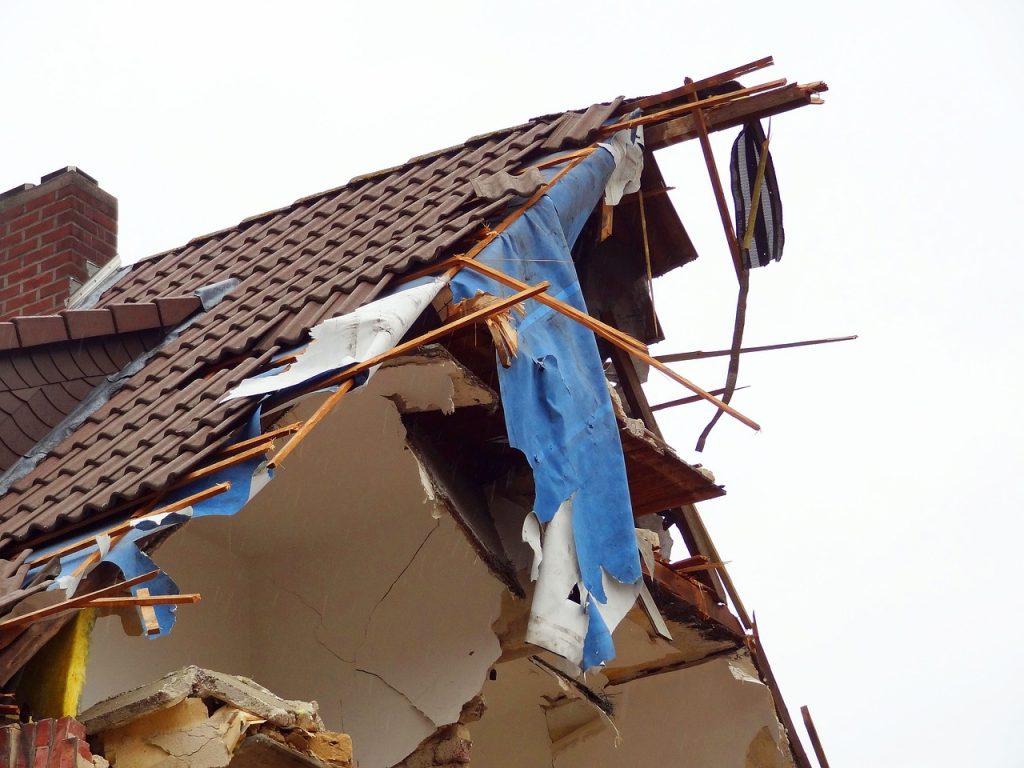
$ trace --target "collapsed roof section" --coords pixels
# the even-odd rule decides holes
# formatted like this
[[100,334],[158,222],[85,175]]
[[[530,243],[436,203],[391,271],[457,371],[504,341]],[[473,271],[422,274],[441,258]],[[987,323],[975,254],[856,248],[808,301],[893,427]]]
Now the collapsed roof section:
[[[268,498],[278,527],[282,503],[316,484],[311,467],[326,478],[350,457],[329,446],[311,453],[307,437],[336,410],[351,413],[375,372],[443,339],[450,350],[428,364],[442,373],[431,390],[426,376],[386,394],[405,417],[392,449],[412,452],[430,500],[446,497],[445,547],[476,554],[495,580],[463,579],[478,592],[480,608],[457,639],[450,624],[418,636],[478,655],[454,688],[382,640],[364,652],[379,662],[366,667],[324,642],[326,601],[311,636],[353,675],[371,675],[412,704],[408,732],[426,736],[453,719],[489,665],[513,652],[489,630],[505,614],[497,597],[502,591],[531,598],[517,643],[560,655],[576,670],[608,666],[617,655],[612,633],[641,604],[653,636],[671,644],[670,617],[722,645],[714,653],[740,648],[749,621],[733,593],[738,623],[714,575],[722,565],[712,547],[691,573],[669,568],[634,519],[656,512],[693,527],[692,502],[721,494],[712,478],[679,460],[663,443],[641,392],[632,358],[657,368],[717,408],[756,429],[757,424],[728,405],[733,380],[722,401],[673,371],[646,350],[661,334],[646,294],[651,278],[696,257],[650,150],[707,132],[814,102],[824,85],[788,86],[783,80],[743,89],[732,78],[765,65],[761,62],[653,97],[608,102],[480,137],[257,217],[137,265],[94,300],[101,314],[228,282],[219,302],[160,339],[122,368],[89,412],[51,426],[61,438],[35,448],[39,461],[14,474],[0,503],[0,553],[17,555],[11,566],[26,590],[40,585],[58,599],[0,620],[0,670],[4,683],[51,633],[40,624],[84,606],[139,609],[139,632],[166,635],[185,595],[151,555],[170,535],[198,518],[228,518]],[[479,474],[431,469],[431,452],[450,458],[448,447],[416,436],[413,402],[426,386],[430,411],[486,407],[503,417],[503,459]],[[654,657],[626,665],[617,674],[621,684],[693,661],[661,646]],[[367,614],[339,634],[364,631],[355,653],[362,651],[377,613],[412,563],[397,573]],[[265,563],[279,556],[280,532],[252,545]],[[525,476],[524,489],[502,516],[492,502]],[[295,464],[307,479],[282,500],[283,479]],[[604,360],[610,356],[629,416],[605,379]],[[409,744],[381,744],[376,764],[389,765]],[[480,434],[466,434],[467,454],[489,452]],[[413,613],[427,606],[411,586],[404,605]],[[483,492],[488,503],[468,511],[460,501]],[[372,739],[374,713],[392,709],[368,707],[364,739]],[[298,548],[318,537],[300,526]],[[297,509],[285,528],[309,522]],[[493,351],[478,337],[481,323],[495,345]],[[341,591],[359,580],[352,574],[335,586]],[[461,596],[455,584],[433,592]],[[735,231],[730,241],[740,277]],[[296,559],[284,557],[282,577]]]
[[[99,298],[97,306],[152,301],[162,296],[182,295],[231,277],[241,282],[217,309],[202,318],[127,381],[114,399],[86,421],[83,432],[61,443],[31,474],[15,482],[0,501],[0,541],[8,547],[135,503],[158,489],[165,488],[214,455],[245,421],[252,404],[219,401],[226,391],[269,361],[276,351],[303,342],[309,329],[324,319],[348,312],[382,293],[398,273],[468,247],[486,223],[500,216],[517,197],[511,191],[496,200],[483,200],[473,192],[473,178],[528,168],[535,158],[580,146],[598,133],[613,113],[623,114],[632,104],[615,103],[538,119],[520,126],[471,139],[464,144],[414,159],[402,166],[356,178],[345,186],[296,201],[293,205],[246,219],[237,226],[195,239],[185,246],[140,262]],[[720,97],[709,106],[707,121],[710,130],[813,102],[822,84],[789,86],[741,98]],[[690,109],[684,104],[678,117],[655,112],[647,128],[648,150],[689,137]],[[654,258],[666,268],[693,254],[686,251]],[[171,429],[187,437],[169,442],[146,439]],[[636,102],[650,110],[662,102],[650,98]],[[116,462],[106,461],[116,443],[120,455]],[[677,96],[675,90],[665,97],[670,105]]]

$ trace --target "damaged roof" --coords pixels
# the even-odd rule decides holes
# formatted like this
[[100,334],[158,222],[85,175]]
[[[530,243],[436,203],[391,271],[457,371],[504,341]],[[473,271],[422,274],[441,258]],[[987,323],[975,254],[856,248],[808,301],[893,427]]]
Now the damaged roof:
[[[9,486],[0,500],[0,548],[83,523],[134,504],[175,483],[218,450],[251,414],[255,404],[245,400],[219,401],[229,389],[260,369],[275,353],[304,341],[308,329],[325,318],[348,312],[380,294],[394,276],[460,248],[516,199],[513,190],[491,201],[475,195],[472,180],[518,169],[540,155],[585,145],[621,106],[621,99],[580,111],[538,118],[523,125],[474,138],[461,145],[410,160],[405,165],[354,179],[342,187],[298,200],[290,206],[249,218],[231,228],[197,238],[185,245],[136,264],[98,299],[97,309],[117,313],[119,305],[155,303],[233,278],[239,282],[216,307],[194,316],[178,334],[151,344],[145,363],[23,476],[2,478]],[[25,450],[25,440],[10,449],[12,461]],[[0,441],[14,433],[8,422],[0,427]]]

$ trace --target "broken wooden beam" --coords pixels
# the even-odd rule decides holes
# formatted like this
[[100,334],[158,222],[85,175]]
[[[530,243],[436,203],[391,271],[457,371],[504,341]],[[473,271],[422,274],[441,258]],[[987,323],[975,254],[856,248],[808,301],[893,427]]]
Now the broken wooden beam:
[[742,639],[745,635],[743,628],[727,607],[716,602],[716,596],[693,579],[677,574],[667,565],[656,561],[654,573],[650,574],[658,587],[665,590],[675,598],[693,607],[710,621],[714,622],[738,639]]
[[[792,84],[778,89],[717,105],[708,109],[705,116],[708,132],[720,131],[755,120],[778,114],[810,104],[820,104],[824,102],[816,95],[829,89],[826,83],[819,81],[805,84]],[[645,148],[655,150],[695,138],[699,135],[694,116],[688,114],[645,128]]]

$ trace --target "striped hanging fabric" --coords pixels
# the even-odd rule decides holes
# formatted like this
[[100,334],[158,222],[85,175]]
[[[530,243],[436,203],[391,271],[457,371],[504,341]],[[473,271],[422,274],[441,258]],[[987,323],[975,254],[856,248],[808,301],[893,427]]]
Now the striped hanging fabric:
[[759,120],[745,125],[733,145],[731,155],[731,182],[735,205],[737,238],[740,244],[741,256],[744,268],[760,267],[781,259],[784,242],[783,215],[782,204],[772,158],[769,151],[754,224],[754,233],[748,250],[742,247],[746,234],[758,168],[765,139],[765,134]]

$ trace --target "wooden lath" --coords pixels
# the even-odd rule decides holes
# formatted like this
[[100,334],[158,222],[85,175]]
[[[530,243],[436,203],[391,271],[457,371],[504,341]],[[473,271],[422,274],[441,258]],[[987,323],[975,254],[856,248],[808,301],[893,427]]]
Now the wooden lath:
[[637,109],[645,110],[685,99],[691,95],[710,88],[721,86],[742,76],[772,66],[774,62],[773,56],[768,56],[694,82],[685,84],[675,89],[630,101],[625,105],[628,110]]
[[0,622],[0,631],[12,630],[26,626],[34,622],[53,617],[65,611],[84,607],[96,599],[109,596],[155,578],[161,571],[154,570],[83,595],[70,598],[58,603],[23,614],[8,618]]

